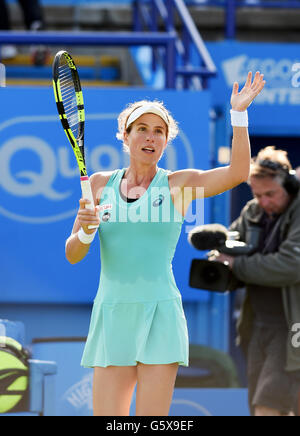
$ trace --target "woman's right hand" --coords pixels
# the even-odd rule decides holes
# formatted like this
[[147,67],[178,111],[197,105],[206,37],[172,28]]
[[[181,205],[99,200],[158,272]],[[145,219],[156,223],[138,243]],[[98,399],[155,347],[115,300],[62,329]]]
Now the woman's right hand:
[[78,212],[77,217],[78,222],[86,234],[91,234],[95,232],[95,229],[89,229],[89,226],[95,226],[99,227],[100,223],[99,208],[99,206],[95,206],[94,210],[86,209],[86,204],[90,204],[90,201],[85,199],[80,199],[79,201],[80,207]]

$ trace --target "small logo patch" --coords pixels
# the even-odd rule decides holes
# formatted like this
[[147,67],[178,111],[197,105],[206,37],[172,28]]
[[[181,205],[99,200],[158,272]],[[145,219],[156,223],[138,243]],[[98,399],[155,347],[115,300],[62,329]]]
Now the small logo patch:
[[105,204],[99,207],[99,211],[100,215],[103,214],[101,220],[104,222],[108,222],[111,217],[111,212],[113,208],[113,205],[111,204]]
[[109,221],[109,220],[111,216],[111,215],[108,211],[104,213],[102,217],[102,221],[105,222]]
[[103,204],[105,205],[100,205],[99,210],[100,213],[108,210],[112,210],[113,206],[112,208],[112,204]]
[[162,194],[158,196],[160,197],[154,201],[153,204],[154,207],[158,207],[162,204],[164,200],[164,196]]

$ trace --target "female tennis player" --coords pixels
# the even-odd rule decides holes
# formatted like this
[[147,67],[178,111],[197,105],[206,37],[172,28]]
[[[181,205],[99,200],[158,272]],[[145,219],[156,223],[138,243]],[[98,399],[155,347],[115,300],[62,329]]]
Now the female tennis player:
[[179,364],[188,367],[188,332],[180,294],[173,276],[171,264],[186,212],[192,200],[203,194],[197,187],[204,188],[204,197],[216,195],[230,189],[247,180],[250,166],[250,146],[248,132],[247,108],[264,87],[263,75],[257,72],[253,80],[250,72],[245,85],[240,92],[238,83],[234,84],[231,100],[233,133],[232,156],[230,166],[204,171],[193,169],[170,172],[158,167],[158,163],[168,144],[178,133],[177,123],[162,103],[145,101],[132,104],[120,114],[118,135],[130,155],[130,167],[107,173],[97,173],[91,176],[92,190],[96,207],[92,211],[85,208],[88,200],[82,199],[72,232],[66,244],[66,257],[73,264],[83,260],[96,233],[88,227],[94,225],[99,226],[101,254],[101,272],[99,290],[95,298],[88,337],[82,360],[82,366],[94,368],[93,398],[94,416],[128,416],[133,392],[136,385],[136,416],[168,416]]

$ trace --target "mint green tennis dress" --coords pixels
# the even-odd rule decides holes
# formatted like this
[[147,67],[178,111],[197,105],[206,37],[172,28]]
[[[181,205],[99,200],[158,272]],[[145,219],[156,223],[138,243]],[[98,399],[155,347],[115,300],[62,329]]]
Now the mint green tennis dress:
[[188,352],[189,348],[187,324],[182,305],[181,295],[175,283],[172,268],[172,261],[184,219],[175,208],[171,198],[168,180],[168,171],[159,168],[147,191],[133,203],[126,202],[120,194],[120,183],[127,169],[120,169],[113,173],[102,193],[100,203],[100,213],[101,223],[99,229],[101,257],[101,271],[99,289],[94,302],[89,332],[82,359],[81,365],[85,367],[134,366],[139,362],[146,364],[167,364],[177,362],[181,365],[188,366]]

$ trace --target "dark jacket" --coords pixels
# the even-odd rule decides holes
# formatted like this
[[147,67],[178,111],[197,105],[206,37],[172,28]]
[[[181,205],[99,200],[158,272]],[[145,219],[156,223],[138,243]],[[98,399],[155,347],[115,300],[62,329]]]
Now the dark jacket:
[[[282,288],[282,296],[285,316],[289,330],[289,334],[286,351],[286,370],[291,371],[300,370],[300,348],[293,347],[292,342],[292,337],[295,333],[292,332],[292,326],[296,323],[300,323],[300,192],[293,200],[285,212],[281,215],[280,222],[280,244],[279,249],[276,253],[266,254],[256,253],[250,256],[240,256],[235,259],[233,270],[236,277],[244,283],[249,284]],[[231,225],[230,230],[235,230],[240,233],[242,241],[246,241],[246,234],[248,226],[259,223],[263,214],[263,210],[259,205],[256,199],[247,203],[238,219]],[[238,343],[246,350],[252,332],[253,312],[246,292],[246,296],[238,323]]]

